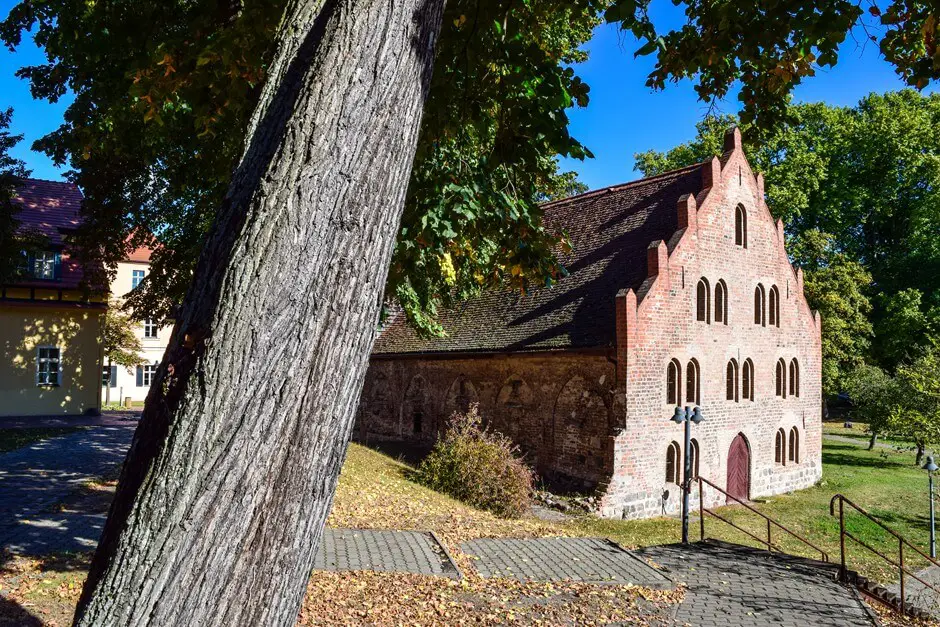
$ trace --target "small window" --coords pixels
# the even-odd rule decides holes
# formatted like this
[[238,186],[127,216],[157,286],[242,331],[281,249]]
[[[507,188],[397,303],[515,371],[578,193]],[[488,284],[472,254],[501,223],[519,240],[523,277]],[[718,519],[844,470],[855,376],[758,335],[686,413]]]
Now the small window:
[[667,449],[666,464],[666,482],[679,485],[681,481],[680,474],[680,451],[679,444],[673,440],[669,445]]
[[681,374],[680,365],[678,361],[674,359],[667,365],[667,403],[671,405],[677,405],[681,404]]
[[694,438],[690,440],[690,447],[689,454],[691,469],[691,478],[694,479],[699,477],[699,462],[700,456],[699,452],[700,450],[698,441]]
[[158,327],[154,320],[148,319],[144,321],[144,334],[145,338],[158,338]]
[[37,348],[37,377],[36,382],[38,386],[56,386],[60,385],[61,379],[61,371],[60,348],[52,346],[41,346]]
[[750,359],[746,359],[743,364],[742,369],[742,397],[746,400],[752,401],[755,399],[754,390],[754,368],[753,363]]
[[132,289],[136,289],[140,284],[143,280],[145,276],[145,270],[132,270]]
[[137,366],[137,387],[150,387],[155,377],[157,368],[157,364],[147,364],[142,366]]
[[755,290],[754,301],[754,323],[762,326],[766,326],[766,309],[765,290],[762,284],[758,284]]
[[789,384],[789,394],[795,397],[799,397],[800,393],[799,388],[799,364],[795,358],[790,361]]
[[774,284],[769,291],[769,322],[770,326],[780,327],[780,297],[778,288]]
[[733,359],[728,362],[726,369],[726,400],[738,402],[739,398],[738,365],[737,360]]
[[784,398],[786,397],[786,365],[783,359],[779,359],[776,364],[775,379],[775,386],[776,396]]
[[726,325],[728,324],[728,314],[727,305],[728,299],[727,286],[723,280],[719,280],[716,284],[715,289],[715,298],[714,319],[716,323],[720,322]]
[[56,268],[59,256],[56,252],[46,251],[34,253],[32,264],[32,277],[39,279],[50,280],[56,278]]
[[747,215],[743,205],[737,205],[735,212],[735,244],[743,248],[747,248]]
[[775,437],[775,463],[782,465],[784,465],[786,461],[786,436],[784,431],[782,428],[777,430]]
[[789,436],[789,446],[788,457],[789,461],[798,464],[799,462],[799,433],[797,427],[792,427]]
[[699,366],[696,360],[694,359],[687,364],[686,373],[686,402],[693,403],[696,405],[701,405],[700,396],[700,379]]
[[710,323],[710,293],[708,281],[704,278],[701,278],[697,285],[696,292],[696,320],[701,322]]
[[114,388],[117,384],[117,365],[106,366],[102,368],[102,386]]

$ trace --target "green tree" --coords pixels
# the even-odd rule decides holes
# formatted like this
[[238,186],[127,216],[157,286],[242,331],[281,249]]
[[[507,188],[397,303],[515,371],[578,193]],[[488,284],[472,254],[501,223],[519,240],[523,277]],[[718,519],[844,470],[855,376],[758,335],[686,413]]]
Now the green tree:
[[[109,373],[112,365],[118,365],[130,369],[142,363],[141,353],[143,347],[135,332],[135,324],[123,309],[120,302],[112,300],[106,313],[101,333],[100,344],[106,359]],[[110,403],[110,392],[111,386],[107,384],[105,403]]]
[[901,386],[901,395],[892,415],[892,430],[896,433],[913,439],[917,446],[917,455],[916,464],[920,465],[926,447],[937,448],[940,444],[940,338],[934,336],[928,340],[927,346],[898,367],[897,378]]
[[22,135],[13,135],[8,131],[14,111],[10,108],[0,112],[0,283],[8,282],[15,278],[19,272],[23,261],[22,251],[24,246],[23,235],[16,217],[17,209],[13,202],[18,181],[30,175],[22,161],[10,155],[9,151],[22,139]]
[[873,449],[879,435],[896,432],[897,408],[903,399],[902,386],[897,380],[876,366],[863,364],[845,376],[843,385],[853,402],[852,418],[867,424],[871,435],[869,450]]
[[[88,224],[104,238],[109,229],[125,235],[129,217],[153,213],[134,193],[164,194],[164,172],[215,157],[193,142],[200,132],[221,131],[240,147],[216,163],[219,176],[174,189],[166,208],[181,216],[162,229],[144,228],[166,241],[189,221],[213,223],[183,243],[202,249],[164,361],[158,369],[77,609],[76,624],[294,624],[336,484],[388,277],[404,287],[406,308],[459,292],[462,271],[479,284],[506,277],[550,279],[558,264],[545,254],[558,239],[543,229],[534,202],[544,172],[556,173],[554,156],[588,154],[566,132],[565,108],[585,101],[586,89],[568,65],[566,34],[579,15],[595,16],[601,2],[484,0],[446,3],[442,0],[295,0],[266,11],[263,4],[53,0],[18,4],[0,29],[10,44],[33,25],[51,63],[25,71],[37,96],[58,98],[69,86],[76,94],[64,128],[43,143],[83,172],[94,169],[111,182],[88,196]],[[694,75],[701,98],[720,96],[740,79],[748,108],[769,113],[815,64],[834,64],[836,47],[861,14],[857,5],[838,0],[773,5],[686,2],[690,23],[674,33],[658,36],[643,3],[618,0],[607,18],[620,21],[660,50],[653,85]],[[889,23],[885,42],[899,71],[919,81],[931,78],[936,15],[918,7]],[[462,246],[489,223],[502,225],[490,247],[450,252],[451,263],[433,246],[422,252],[425,234]],[[214,185],[226,190],[202,213],[188,211],[201,192]],[[420,266],[414,273],[391,264],[397,240]],[[437,160],[459,180],[455,190],[420,166]],[[181,126],[180,136],[149,133],[133,120]],[[229,107],[250,113],[217,130],[211,122]],[[442,211],[402,216],[406,203]],[[439,101],[432,80],[450,79]],[[267,36],[230,41],[268,27]],[[112,255],[113,241],[91,241]],[[190,86],[203,97],[178,98]],[[189,107],[196,117],[173,117]],[[424,289],[440,280],[440,294]],[[458,284],[446,279],[453,264]],[[487,268],[485,276],[463,270]]]

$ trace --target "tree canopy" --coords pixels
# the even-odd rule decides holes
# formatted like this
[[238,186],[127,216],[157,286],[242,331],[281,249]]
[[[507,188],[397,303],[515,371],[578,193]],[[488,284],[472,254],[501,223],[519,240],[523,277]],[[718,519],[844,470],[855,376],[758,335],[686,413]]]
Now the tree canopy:
[[[521,289],[554,281],[564,272],[553,254],[564,244],[564,234],[546,231],[537,202],[579,189],[572,173],[558,172],[557,156],[589,157],[591,153],[567,131],[567,108],[587,105],[588,89],[572,68],[586,57],[580,47],[605,15],[644,41],[637,55],[656,53],[656,66],[647,84],[662,89],[668,81],[692,77],[703,100],[723,97],[737,80],[742,83],[743,117],[765,127],[783,119],[787,93],[817,67],[836,63],[838,43],[863,19],[880,21],[883,27],[882,50],[906,80],[919,87],[938,75],[935,10],[902,0],[864,17],[859,6],[842,0],[756,4],[685,2],[689,23],[677,30],[660,33],[643,0],[452,0],[448,5],[386,296],[396,296],[412,322],[425,331],[441,331],[434,320],[437,307],[506,281]],[[284,0],[191,3],[142,0],[132,3],[22,0],[0,25],[0,37],[12,49],[31,28],[49,63],[20,69],[36,97],[55,101],[69,90],[76,95],[60,128],[36,142],[36,147],[72,169],[70,176],[86,193],[85,250],[100,252],[110,267],[148,234],[156,234],[163,244],[154,254],[150,277],[130,302],[140,316],[169,316],[188,286],[197,255],[242,152],[249,121],[272,56],[273,36],[286,4]]]

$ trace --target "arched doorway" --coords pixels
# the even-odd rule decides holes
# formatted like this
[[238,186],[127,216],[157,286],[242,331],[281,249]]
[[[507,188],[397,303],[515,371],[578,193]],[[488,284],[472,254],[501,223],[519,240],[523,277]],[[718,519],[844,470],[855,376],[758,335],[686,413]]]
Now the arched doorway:
[[726,490],[728,494],[742,500],[747,500],[749,496],[750,472],[750,451],[746,438],[740,432],[731,443],[728,456]]

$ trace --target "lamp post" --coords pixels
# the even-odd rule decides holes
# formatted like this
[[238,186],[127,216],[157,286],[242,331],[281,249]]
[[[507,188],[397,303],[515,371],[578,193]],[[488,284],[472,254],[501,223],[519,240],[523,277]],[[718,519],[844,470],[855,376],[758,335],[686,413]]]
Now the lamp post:
[[936,558],[935,527],[935,513],[934,500],[933,477],[934,472],[940,469],[934,462],[933,456],[928,456],[926,462],[922,468],[928,472],[930,499],[929,513],[930,515],[930,552],[931,558]]
[[689,544],[689,503],[690,499],[692,466],[690,457],[691,439],[691,423],[699,424],[704,420],[700,407],[696,406],[694,408],[687,406],[683,408],[676,406],[672,420],[678,424],[684,423],[684,477],[682,489],[683,494],[682,507],[682,544]]

